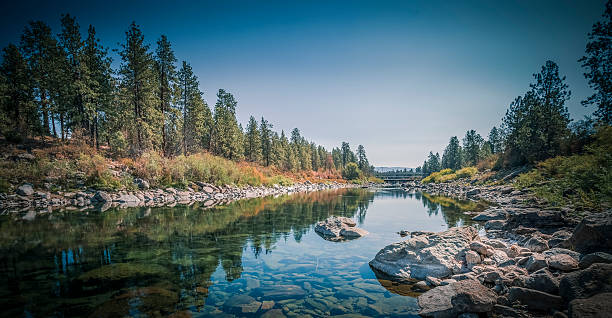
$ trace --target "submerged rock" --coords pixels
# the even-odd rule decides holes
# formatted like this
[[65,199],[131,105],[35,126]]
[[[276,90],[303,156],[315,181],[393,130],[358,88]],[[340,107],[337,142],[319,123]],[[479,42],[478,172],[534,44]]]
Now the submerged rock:
[[336,241],[348,239],[353,239],[361,237],[368,234],[368,232],[362,229],[355,227],[356,223],[352,219],[344,217],[338,217],[332,216],[324,221],[318,222],[315,227],[315,232],[322,236],[326,240]]
[[474,280],[462,280],[464,281],[454,282],[448,285],[440,286],[426,292],[418,297],[418,303],[421,308],[419,314],[426,317],[434,317],[438,318],[451,317],[455,317],[462,313],[481,313],[490,312],[495,304],[497,295],[493,291]]
[[422,280],[430,276],[438,278],[446,277],[460,272],[464,264],[465,253],[470,250],[470,243],[479,239],[477,230],[472,227],[456,227],[443,232],[414,236],[410,239],[389,245],[381,250],[369,264],[374,268],[383,273],[396,278],[410,278]]

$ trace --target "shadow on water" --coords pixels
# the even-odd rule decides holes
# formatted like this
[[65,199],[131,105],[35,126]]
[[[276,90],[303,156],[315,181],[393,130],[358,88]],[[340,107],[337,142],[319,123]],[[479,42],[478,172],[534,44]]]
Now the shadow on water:
[[[394,191],[373,192],[363,189],[344,189],[330,191],[243,200],[220,207],[208,208],[198,205],[152,208],[111,209],[105,212],[69,212],[38,215],[34,220],[24,220],[16,215],[2,216],[0,220],[0,305],[2,316],[92,316],[99,317],[168,315],[173,313],[214,315],[222,311],[240,316],[264,313],[264,303],[271,309],[287,308],[295,312],[321,316],[335,311],[359,311],[374,316],[394,313],[370,309],[377,304],[401,304],[392,294],[413,296],[404,285],[378,280],[386,289],[381,289],[374,279],[362,279],[347,273],[343,279],[355,279],[350,287],[334,286],[334,281],[342,267],[357,261],[364,265],[370,256],[355,258],[340,256],[331,270],[318,261],[312,263],[299,253],[300,248],[325,251],[338,245],[313,238],[312,225],[332,215],[355,218],[359,227],[365,223],[367,210],[376,199],[418,199],[431,215],[441,213],[450,226],[470,223],[459,208],[425,194]],[[285,283],[284,291],[275,291],[273,286],[281,281]],[[296,244],[284,251],[279,250],[278,244]],[[278,253],[286,258],[271,262]],[[236,299],[238,294],[249,298]],[[334,298],[340,305],[331,305]]]

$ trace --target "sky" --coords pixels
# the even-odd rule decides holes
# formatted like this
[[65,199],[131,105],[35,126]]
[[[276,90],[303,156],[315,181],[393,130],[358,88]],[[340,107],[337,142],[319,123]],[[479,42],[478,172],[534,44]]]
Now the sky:
[[[360,143],[364,146],[371,164],[378,166],[416,167],[422,163],[429,151],[442,152],[451,136],[463,137],[467,129],[474,129],[485,138],[492,127],[499,124],[509,105],[516,96],[523,95],[546,60],[553,60],[559,64],[561,74],[566,76],[572,95],[567,104],[572,118],[578,121],[595,110],[579,103],[592,93],[577,61],[584,53],[588,32],[604,11],[604,0],[562,1],[267,1],[31,1],[3,1],[0,5],[0,46],[17,43],[24,26],[31,20],[44,20],[58,33],[61,13],[75,15],[85,36],[89,24],[94,25],[103,45],[111,49],[118,49],[132,20],[141,26],[146,40],[154,50],[156,40],[164,33],[170,40],[178,60],[191,63],[207,102],[213,107],[219,87],[233,93],[238,101],[237,118],[245,127],[250,115],[269,120],[277,131],[299,128],[303,136],[330,149],[347,140],[354,151]],[[120,62],[114,52],[115,66]]]

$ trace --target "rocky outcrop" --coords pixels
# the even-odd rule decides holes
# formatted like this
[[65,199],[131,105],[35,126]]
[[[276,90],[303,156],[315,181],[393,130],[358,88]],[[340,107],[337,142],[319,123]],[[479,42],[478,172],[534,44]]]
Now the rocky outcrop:
[[598,252],[612,253],[612,213],[606,212],[585,217],[578,225],[573,232],[573,234],[568,243],[572,249],[583,254]]
[[569,303],[569,317],[594,318],[605,317],[611,313],[612,313],[612,293],[603,293],[584,299],[575,299]]
[[413,234],[410,239],[389,245],[378,252],[374,259],[370,262],[370,266],[379,271],[393,277],[402,278],[410,278],[422,280],[429,276],[440,278],[460,273],[464,267],[465,255],[470,248],[470,243],[479,239],[477,231],[474,227],[456,227],[443,232],[420,235]]
[[490,312],[495,304],[497,296],[493,291],[474,280],[462,280],[464,281],[454,282],[444,286],[437,287],[423,294],[418,297],[418,303],[421,308],[419,314],[426,317],[434,317],[438,318],[451,317],[456,317],[460,314],[465,313],[481,313]]
[[368,232],[362,229],[356,227],[356,223],[352,219],[345,217],[339,217],[333,216],[323,221],[319,222],[315,225],[315,232],[327,240],[335,241],[348,240],[358,238],[368,234]]
[[604,292],[612,292],[612,264],[604,264],[596,263],[585,269],[573,272],[566,275],[562,278],[559,287],[560,293],[564,300],[568,302],[578,298],[588,298],[596,294]]

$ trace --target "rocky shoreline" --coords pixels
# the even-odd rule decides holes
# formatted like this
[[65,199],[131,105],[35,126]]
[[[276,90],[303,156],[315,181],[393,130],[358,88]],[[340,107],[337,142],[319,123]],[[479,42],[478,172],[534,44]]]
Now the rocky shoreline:
[[428,317],[476,317],[480,314],[493,313],[498,317],[519,317],[542,316],[565,317],[602,317],[597,314],[612,312],[612,211],[593,213],[581,211],[581,216],[570,208],[556,209],[546,208],[526,191],[518,191],[508,186],[487,186],[479,187],[453,182],[441,184],[411,184],[405,186],[406,191],[419,191],[477,201],[485,200],[495,205],[480,213],[473,213],[473,220],[482,222],[482,232],[473,227],[456,227],[440,233],[414,232],[409,239],[388,246],[382,249],[370,263],[375,270],[399,280],[407,280],[418,286],[424,293],[418,297],[420,315]]
[[184,189],[167,188],[163,189],[150,189],[148,183],[142,179],[135,182],[141,190],[111,192],[92,189],[85,189],[76,192],[48,191],[35,191],[32,185],[25,183],[18,187],[15,194],[6,194],[0,193],[0,213],[22,212],[31,211],[39,213],[52,212],[58,210],[92,210],[105,211],[112,207],[124,208],[144,206],[154,207],[159,206],[173,206],[177,204],[191,204],[195,202],[202,202],[205,207],[211,207],[242,199],[333,189],[358,187],[357,185],[337,182],[325,183],[312,183],[307,181],[302,183],[296,183],[290,186],[273,185],[269,187],[265,186],[253,187],[255,186],[238,187],[227,185],[223,187],[201,182],[194,183]]

